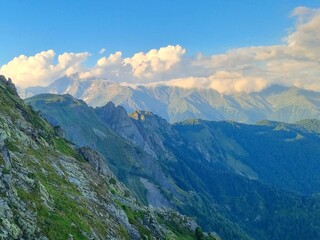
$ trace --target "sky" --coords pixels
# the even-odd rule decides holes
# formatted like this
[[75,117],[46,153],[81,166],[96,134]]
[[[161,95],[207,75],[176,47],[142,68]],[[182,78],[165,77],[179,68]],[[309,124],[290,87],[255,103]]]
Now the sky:
[[210,87],[222,92],[256,91],[274,83],[279,83],[320,90],[319,50],[320,46],[320,0],[241,0],[200,0],[196,1],[188,0],[153,1],[141,0],[100,0],[57,1],[41,0],[0,0],[1,11],[0,28],[1,33],[0,50],[0,73],[12,78],[18,86],[25,87],[49,84],[57,78],[78,73],[79,78],[104,78],[117,82],[126,82],[136,84],[147,84],[155,82],[184,87]]

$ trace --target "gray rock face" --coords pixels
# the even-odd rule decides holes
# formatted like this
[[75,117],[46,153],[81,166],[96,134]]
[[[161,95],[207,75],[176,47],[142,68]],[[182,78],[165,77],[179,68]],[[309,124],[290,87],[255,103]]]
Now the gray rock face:
[[156,155],[159,160],[165,160],[174,161],[175,157],[170,153],[164,145],[164,142],[172,138],[178,139],[178,135],[173,129],[169,123],[164,119],[152,113],[147,111],[143,111],[139,110],[134,112],[130,114],[131,119],[138,129],[139,133],[142,135],[144,140],[153,151]]
[[[119,106],[116,107],[111,101],[105,106],[100,108],[96,108],[95,111],[100,119],[122,137],[141,148],[151,156],[140,160],[147,173],[149,173],[163,188],[176,193],[179,195],[175,187],[169,179],[167,179],[158,162],[160,160],[171,161],[175,160],[174,156],[164,147],[163,143],[165,139],[164,135],[169,138],[176,137],[176,133],[168,122],[160,117],[149,112],[143,111],[136,111],[129,115],[127,113],[123,107]],[[142,183],[148,191],[147,198],[152,201],[148,203],[157,207],[166,207],[170,206],[159,191],[152,191],[156,189],[154,188],[147,189],[148,184]]]
[[116,107],[113,102],[108,102],[105,106],[96,108],[95,111],[102,121],[107,124],[107,125],[121,136],[138,146],[149,154],[153,157],[156,157],[156,155],[145,140],[132,120],[128,115],[125,109],[120,105]]
[[135,111],[129,115],[124,108],[120,105],[116,107],[113,102],[108,102],[105,106],[96,108],[95,111],[100,118],[105,123],[117,133],[134,144],[138,146],[153,157],[153,158],[158,159],[159,152],[168,154],[162,158],[170,158],[169,154],[163,144],[164,139],[160,139],[161,134],[157,134],[161,131],[166,133],[170,135],[174,134],[169,123],[165,120],[155,115],[150,112],[144,111]]
[[24,169],[18,169],[15,167],[13,167],[9,170],[0,166],[0,170],[2,173],[0,176],[0,220],[3,222],[0,226],[0,239],[21,239],[23,236],[27,239],[37,239],[40,237],[45,238],[39,231],[37,224],[36,215],[33,211],[28,208],[25,202],[21,200],[17,194],[17,187],[26,189],[28,191],[34,189],[34,185],[32,180],[28,178],[25,174]]
[[131,225],[128,218],[126,214],[122,209],[118,209],[114,206],[113,205],[109,205],[105,207],[113,214],[119,223],[120,223],[127,228],[129,233],[130,239],[136,240],[141,239],[141,235],[139,234],[138,230]]
[[82,155],[89,164],[99,173],[104,175],[108,175],[112,174],[106,164],[106,160],[103,156],[103,155],[96,151],[95,151],[88,147],[81,147],[79,150]]
[[157,186],[146,179],[144,178],[140,178],[140,180],[147,190],[148,191],[147,195],[149,207],[150,206],[157,208],[168,207],[172,207],[168,200],[163,197],[158,187]]
[[15,86],[15,85],[10,78],[6,79],[3,75],[0,75],[0,82],[8,87],[9,90],[16,95],[18,95],[17,90]]

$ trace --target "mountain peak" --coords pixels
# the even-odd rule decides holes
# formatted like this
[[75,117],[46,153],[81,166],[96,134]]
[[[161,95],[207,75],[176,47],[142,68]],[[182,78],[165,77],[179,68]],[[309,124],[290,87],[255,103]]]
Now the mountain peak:
[[120,105],[116,106],[113,102],[109,101],[107,104],[101,107],[99,107],[95,108],[95,111],[99,117],[108,123],[111,124],[120,120],[122,121],[124,120],[128,121],[129,119],[129,117],[125,109],[121,106]]
[[155,116],[152,112],[148,111],[141,110],[137,110],[130,114],[130,117],[136,120],[145,121],[148,117],[149,119],[154,117]]
[[272,95],[281,93],[289,89],[290,88],[279,84],[273,84],[268,87],[262,90],[260,93],[265,96],[268,95]]
[[10,91],[16,95],[18,95],[17,92],[17,90],[14,83],[12,82],[11,78],[6,79],[6,77],[2,75],[0,75],[0,83],[4,84]]
[[101,107],[97,107],[96,109],[102,111],[106,113],[111,113],[115,111],[117,107],[116,106],[113,102],[109,101],[107,104]]

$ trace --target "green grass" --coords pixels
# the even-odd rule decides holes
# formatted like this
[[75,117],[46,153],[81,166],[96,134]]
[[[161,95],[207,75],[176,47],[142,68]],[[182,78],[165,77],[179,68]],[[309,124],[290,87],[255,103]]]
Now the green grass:
[[5,143],[6,146],[8,150],[15,152],[18,152],[19,150],[18,146],[18,142],[6,140]]
[[215,237],[210,235],[204,235],[201,228],[197,227],[194,232],[189,229],[186,225],[186,223],[180,216],[173,212],[172,212],[170,216],[165,217],[161,214],[157,213],[157,221],[161,224],[166,226],[171,232],[172,233],[165,237],[167,237],[167,239],[184,240],[217,240],[219,239]]
[[5,163],[5,162],[2,156],[0,154],[0,165],[4,165]]
[[5,168],[2,169],[2,174],[6,175],[4,174],[10,174],[11,171],[9,169]]
[[[184,227],[183,228],[183,224],[177,221],[178,218],[174,217],[164,218],[162,215],[158,214],[158,222],[168,227],[168,229],[170,229],[174,235],[174,238],[172,238],[172,239],[178,239],[194,240],[194,236],[192,232]],[[172,237],[170,237],[168,236],[170,240],[171,238]]]
[[117,184],[116,183],[116,180],[114,178],[110,178],[109,183],[113,185]]
[[135,176],[131,176],[130,179],[129,178],[127,182],[124,182],[131,190],[135,195],[142,203],[146,205],[148,204],[147,197],[147,191],[143,184],[141,183],[140,178],[140,177]]
[[144,213],[140,211],[135,211],[130,208],[130,207],[123,205],[122,204],[122,208],[125,212],[128,218],[130,224],[134,225],[138,230],[140,234],[143,239],[146,237],[148,238],[146,239],[151,239],[151,234],[150,230],[144,227],[143,222],[144,217]]
[[75,149],[70,146],[66,140],[62,138],[57,137],[53,139],[55,149],[62,153],[66,155],[74,158],[80,161],[85,162],[85,161],[82,155]]
[[76,188],[66,180],[55,173],[53,169],[48,165],[42,163],[42,165],[48,174],[46,175],[39,173],[31,175],[43,184],[53,202],[53,206],[49,206],[53,209],[45,207],[42,201],[39,186],[29,192],[18,188],[18,195],[25,201],[35,203],[37,214],[37,219],[40,226],[45,235],[50,239],[67,239],[70,233],[73,235],[75,239],[86,239],[82,233],[84,231],[89,233],[90,229],[88,222],[90,222],[90,215],[85,204],[83,202],[79,202],[69,197],[69,195],[80,196],[80,194]]
[[126,240],[130,240],[130,236],[127,230],[121,225],[119,227],[118,234],[124,238]]
[[[34,179],[36,183],[40,182],[44,187],[50,196],[49,207],[45,206],[41,198],[40,187],[38,183],[35,188],[29,191],[18,189],[18,194],[21,199],[28,203],[28,207],[36,210],[38,224],[45,235],[50,239],[68,239],[70,233],[73,235],[74,239],[87,239],[82,232],[90,233],[92,228],[102,235],[106,234],[107,228],[100,218],[90,211],[88,206],[82,195],[75,185],[71,183],[63,176],[58,175],[56,171],[51,164],[49,158],[56,153],[41,149],[36,151],[36,150],[29,149],[28,156],[33,156],[39,159],[37,166],[31,164],[33,163],[28,160],[28,167],[33,168],[33,172],[27,173],[28,177]],[[68,147],[63,146],[63,142],[59,142],[60,151],[62,149],[70,151]]]

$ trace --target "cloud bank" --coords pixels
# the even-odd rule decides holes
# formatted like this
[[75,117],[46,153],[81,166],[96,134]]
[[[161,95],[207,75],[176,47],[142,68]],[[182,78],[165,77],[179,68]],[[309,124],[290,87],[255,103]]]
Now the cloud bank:
[[[101,57],[92,68],[86,68],[84,64],[90,55],[88,52],[78,53],[65,53],[57,56],[53,50],[44,51],[32,56],[20,55],[1,67],[0,73],[12,78],[19,87],[44,86],[63,76],[78,73],[81,79],[92,78],[104,78],[119,83],[124,82],[132,84],[148,84],[152,83],[176,86],[187,88],[212,88],[222,93],[258,91],[272,84],[280,84],[301,87],[320,91],[320,9],[312,9],[304,7],[297,7],[290,15],[297,20],[292,31],[284,37],[281,44],[270,46],[257,46],[233,49],[223,54],[208,56],[201,54],[186,56],[186,49],[179,45],[174,46],[170,45],[157,49],[152,49],[147,52],[139,52],[130,57],[124,57],[120,51]],[[101,49],[100,54],[104,54],[106,49]]]
[[16,57],[8,63],[4,65],[0,68],[0,74],[4,75],[8,77],[12,78],[16,85],[20,87],[39,86],[45,86],[51,83],[52,81],[65,75],[69,76],[80,71],[82,71],[83,67],[82,65],[86,60],[90,54],[88,52],[78,53],[63,53],[57,57],[57,63],[55,63],[55,53],[52,49],[47,51],[43,51],[35,55],[30,57],[23,55]]

